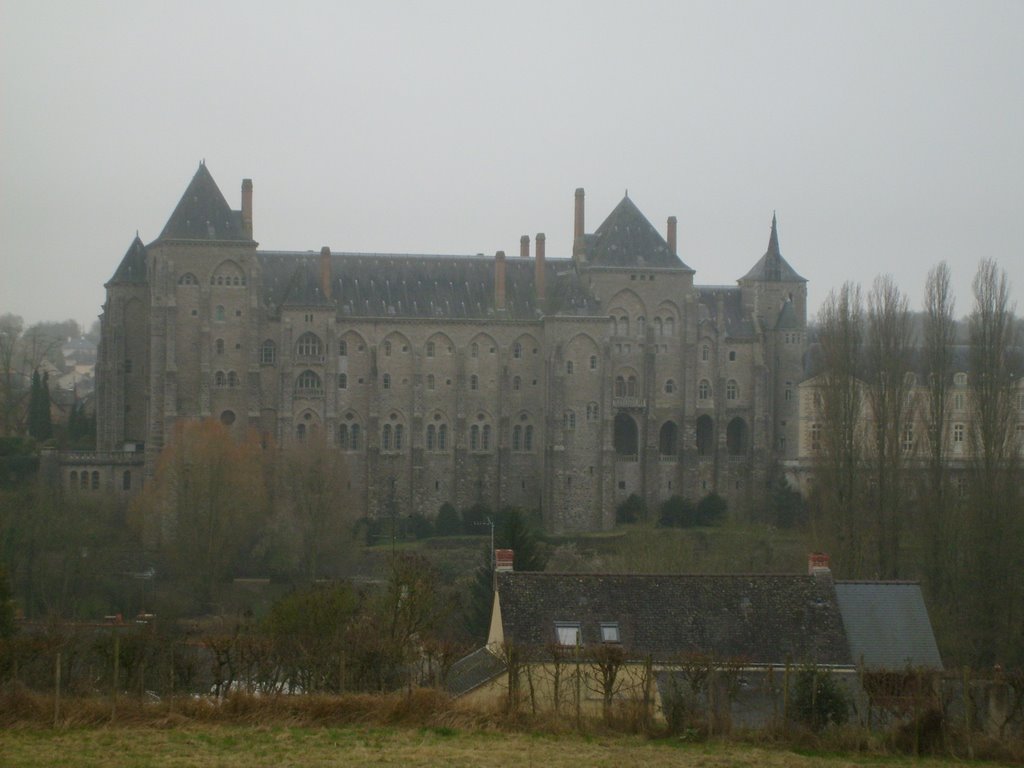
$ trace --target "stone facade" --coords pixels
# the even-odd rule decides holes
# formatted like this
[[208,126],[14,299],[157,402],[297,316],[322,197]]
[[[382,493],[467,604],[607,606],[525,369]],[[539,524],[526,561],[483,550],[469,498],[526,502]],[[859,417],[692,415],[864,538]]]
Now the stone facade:
[[243,182],[241,211],[231,209],[203,164],[159,237],[146,246],[137,236],[108,285],[97,369],[98,450],[135,450],[149,470],[178,418],[218,418],[240,436],[253,429],[279,443],[302,439],[327,439],[345,454],[355,497],[366,514],[435,514],[440,504],[538,507],[553,531],[608,529],[617,507],[630,494],[640,494],[652,509],[675,493],[696,498],[716,490],[740,508],[751,495],[763,491],[775,463],[796,456],[799,424],[796,392],[806,347],[806,282],[781,257],[774,218],[767,252],[736,286],[694,286],[694,273],[676,254],[675,218],[661,236],[626,196],[594,233],[585,232],[583,190],[577,190],[573,258],[546,258],[544,236],[521,239],[519,257],[452,256],[261,251],[253,238],[251,181]]

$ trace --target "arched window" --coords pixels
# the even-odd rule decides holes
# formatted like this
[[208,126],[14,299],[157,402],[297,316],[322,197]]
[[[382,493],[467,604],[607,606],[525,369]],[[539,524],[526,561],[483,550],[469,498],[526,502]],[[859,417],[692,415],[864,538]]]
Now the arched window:
[[225,307],[222,305],[217,305],[215,309],[214,317],[216,321],[224,321],[226,316]]
[[574,411],[570,410],[565,411],[563,414],[563,429],[568,430],[574,430],[576,426],[576,419]]
[[88,487],[89,473],[86,471],[82,471],[81,476],[81,481],[80,485],[82,489],[86,489]]
[[711,397],[711,387],[710,382],[706,379],[702,379],[698,386],[698,400],[709,400]]
[[338,389],[347,389],[347,374],[343,373],[339,373],[337,378],[338,382]]
[[480,426],[475,424],[470,427],[470,451],[480,451]]
[[401,451],[403,444],[403,426],[400,424],[396,424],[394,428],[394,451]]
[[618,334],[622,336],[628,336],[629,334],[630,325],[628,317],[624,316],[620,316],[618,326]]
[[532,452],[533,448],[533,434],[534,430],[532,425],[526,424],[524,431],[524,451],[528,452]]
[[481,440],[481,451],[489,451],[491,446],[491,426],[488,424],[484,424],[482,429]]
[[266,340],[261,344],[260,355],[260,363],[264,365],[274,365],[276,361],[276,346],[272,340]]
[[427,341],[425,349],[426,357],[431,358],[435,357],[435,342],[431,341]]
[[351,424],[350,429],[350,450],[354,451],[358,451],[360,446],[360,428],[359,424]]
[[185,273],[179,278],[178,285],[191,285],[193,286],[198,284],[198,281],[195,275],[191,273]]
[[392,352],[392,345],[390,341],[385,341],[383,344],[383,351],[385,356],[390,357]]
[[635,421],[628,413],[620,412],[615,416],[613,439],[614,449],[618,455],[623,456],[636,457],[638,450],[638,429]]
[[710,345],[704,344],[701,350],[701,357],[702,361],[710,361]]
[[339,353],[339,357],[346,357],[348,351],[347,342],[344,340],[340,340],[338,345]]
[[518,359],[522,358],[522,344],[516,341],[513,345],[512,352],[513,358]]
[[305,370],[299,376],[296,383],[296,388],[301,392],[318,392],[322,390],[320,376],[311,370]]
[[663,320],[659,317],[655,317],[653,324],[654,331],[657,336],[662,336],[664,332]]
[[437,435],[437,430],[435,424],[428,424],[426,431],[425,446],[426,450],[431,451],[435,450]]
[[677,454],[678,440],[678,429],[676,424],[672,421],[666,421],[662,426],[659,433],[659,452],[662,457],[673,457]]
[[299,423],[296,427],[296,438],[301,441],[305,439],[307,432],[306,425],[303,423]]
[[566,361],[566,375],[572,375],[574,371],[574,365],[573,361],[569,360],[570,361]]
[[592,402],[587,405],[586,412],[586,417],[588,422],[597,420],[599,416],[599,408],[597,402]]
[[477,358],[479,355],[479,344],[476,342],[472,342],[470,349],[470,354],[472,358]]
[[598,364],[598,359],[596,355],[591,355],[589,359],[589,364],[590,370],[597,370]]
[[664,335],[670,337],[674,335],[674,317],[669,316],[664,319]]
[[441,424],[438,426],[437,439],[437,448],[439,451],[443,451],[447,449],[447,428],[445,424]]
[[338,444],[341,450],[347,450],[349,445],[349,425],[345,423],[339,424],[338,433]]
[[626,392],[626,385],[625,378],[621,375],[616,377],[615,381],[614,390],[614,395],[617,397],[621,397],[625,396]]
[[513,391],[517,391],[521,390],[522,381],[520,376],[514,376],[512,382],[512,387]]
[[475,374],[470,375],[470,389],[475,391],[479,389],[479,377]]
[[97,471],[93,471],[91,475],[91,488],[94,490],[98,490],[100,487],[100,473]]
[[784,400],[788,402],[792,399],[792,381],[786,381],[784,389]]
[[675,385],[673,379],[667,379],[664,385],[664,389],[665,393],[672,394],[675,390]]
[[223,354],[225,350],[225,343],[223,338],[219,338],[215,340],[215,350],[216,354]]
[[643,336],[645,332],[645,316],[638,316],[637,321],[637,328],[638,336]]
[[726,445],[729,455],[736,456],[740,456],[745,454],[747,450],[747,426],[745,421],[739,417],[735,417],[728,423],[726,433]]
[[384,451],[390,451],[392,444],[392,424],[385,424],[382,429],[381,448]]
[[320,338],[315,334],[311,332],[306,332],[299,337],[296,348],[297,355],[301,357],[317,357],[323,354],[323,347]]
[[734,380],[729,380],[726,385],[726,400],[738,400],[738,383]]
[[618,322],[616,316],[609,316],[609,319],[611,322],[612,335],[615,336],[619,335],[618,332]]
[[233,370],[228,372],[227,380],[227,384],[229,388],[235,388],[239,387],[239,378],[237,373]]
[[712,454],[714,449],[714,427],[713,422],[710,416],[704,415],[697,419],[696,424],[696,442],[697,452],[699,456],[708,456]]
[[215,387],[220,388],[224,388],[227,383],[226,374],[222,371],[216,371],[214,379]]
[[435,390],[436,380],[434,374],[428,374],[426,379],[427,389],[431,391]]
[[512,451],[520,451],[522,444],[522,425],[514,425],[512,432]]
[[636,376],[630,375],[627,380],[626,392],[628,397],[636,397],[638,389],[637,386],[637,380]]
[[391,375],[388,373],[384,373],[381,380],[383,389],[387,390],[391,388]]

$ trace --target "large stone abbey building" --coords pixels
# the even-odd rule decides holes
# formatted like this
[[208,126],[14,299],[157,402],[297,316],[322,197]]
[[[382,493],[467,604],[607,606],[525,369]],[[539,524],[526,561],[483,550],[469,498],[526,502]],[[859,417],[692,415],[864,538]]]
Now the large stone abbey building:
[[241,210],[232,210],[203,163],[158,238],[146,246],[137,236],[106,287],[97,375],[98,448],[106,458],[107,484],[124,493],[136,489],[180,418],[217,418],[240,435],[254,429],[276,441],[326,440],[345,455],[355,498],[367,514],[419,512],[432,517],[443,502],[539,508],[550,530],[592,530],[612,527],[616,506],[633,493],[653,506],[677,493],[696,499],[714,490],[737,503],[764,490],[774,464],[796,456],[798,435],[796,384],[801,380],[806,342],[806,282],[782,259],[774,218],[766,251],[733,286],[697,286],[693,270],[676,254],[676,220],[670,217],[664,237],[626,196],[593,232],[586,232],[583,189],[576,190],[572,258],[549,258],[543,234],[521,240],[519,255],[467,256],[263,251],[254,239],[251,180],[242,181]]

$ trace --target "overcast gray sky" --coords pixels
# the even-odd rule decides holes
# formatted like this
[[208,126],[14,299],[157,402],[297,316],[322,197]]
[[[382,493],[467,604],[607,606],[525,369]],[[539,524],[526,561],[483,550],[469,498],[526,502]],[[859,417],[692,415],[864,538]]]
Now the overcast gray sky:
[[241,178],[254,178],[254,235],[263,248],[445,253],[518,252],[519,235],[546,232],[549,256],[569,256],[574,188],[587,190],[587,231],[594,230],[627,190],[659,231],[670,214],[679,218],[680,254],[701,283],[733,283],[764,253],[773,209],[778,212],[782,253],[808,281],[812,311],[833,286],[890,272],[919,305],[926,270],[944,258],[952,268],[960,313],[970,309],[970,281],[980,257],[995,257],[1008,272],[1019,304],[1024,286],[1024,2],[431,2],[47,2],[0,0],[0,308],[32,320],[74,318],[88,326],[101,309],[103,289],[137,230],[147,243],[156,238],[203,157],[232,207],[239,208]]

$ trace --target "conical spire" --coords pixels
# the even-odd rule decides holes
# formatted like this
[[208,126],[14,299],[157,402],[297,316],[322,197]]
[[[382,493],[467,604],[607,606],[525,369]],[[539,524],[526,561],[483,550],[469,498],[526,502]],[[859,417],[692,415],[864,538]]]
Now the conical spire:
[[777,219],[775,211],[773,211],[773,216],[771,225],[771,229],[769,243],[766,253],[781,257],[779,246],[777,227]]
[[109,283],[146,283],[147,277],[146,248],[137,232],[132,242]]
[[773,215],[768,247],[765,253],[754,266],[740,281],[747,281],[751,280],[776,282],[781,281],[793,281],[806,282],[806,280],[797,274],[781,255],[778,236],[777,217],[773,210]]
[[240,212],[231,209],[209,171],[204,161],[200,165],[160,236],[160,240],[214,240],[223,241],[252,240],[245,232]]

